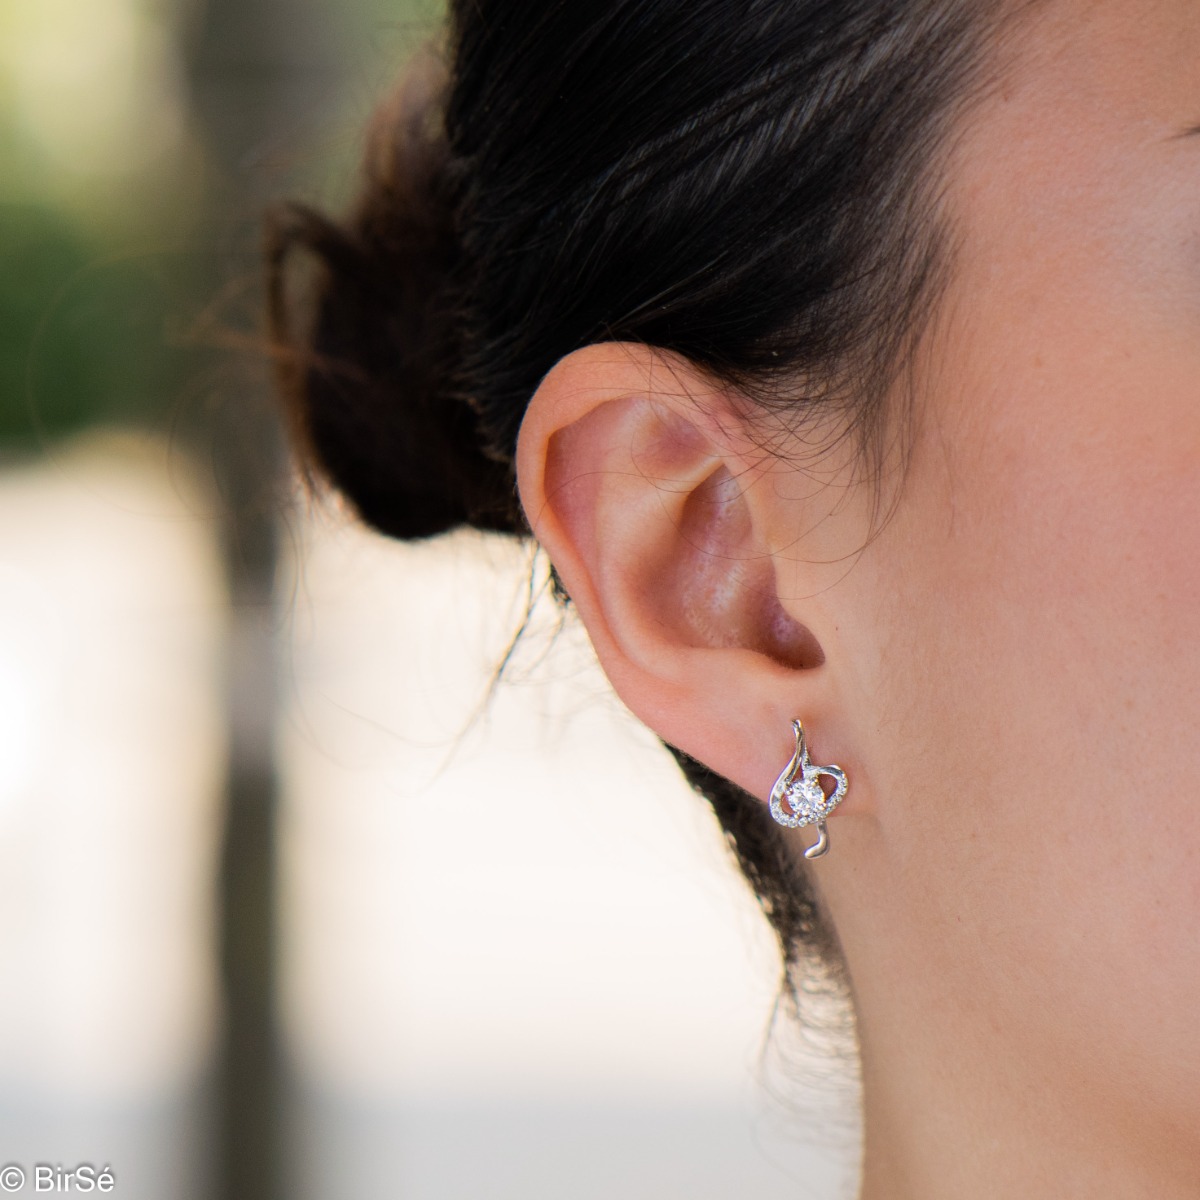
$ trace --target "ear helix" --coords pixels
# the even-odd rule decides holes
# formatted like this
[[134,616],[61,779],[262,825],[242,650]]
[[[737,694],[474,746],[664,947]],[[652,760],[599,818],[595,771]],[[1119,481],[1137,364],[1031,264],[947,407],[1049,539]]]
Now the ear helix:
[[[783,826],[793,828],[817,824],[818,841],[803,852],[806,859],[815,859],[827,853],[829,842],[825,820],[847,792],[847,779],[844,771],[836,765],[813,765],[809,759],[802,722],[797,718],[792,723],[795,740],[795,750],[790,761],[776,780],[770,795],[770,811],[773,818]],[[820,775],[827,775],[835,780],[835,790],[827,797],[820,783]]]

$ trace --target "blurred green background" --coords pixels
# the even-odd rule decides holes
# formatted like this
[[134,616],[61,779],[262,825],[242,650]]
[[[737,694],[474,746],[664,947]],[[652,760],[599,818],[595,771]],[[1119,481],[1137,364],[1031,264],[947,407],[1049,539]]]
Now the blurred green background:
[[35,454],[88,424],[121,422],[202,433],[216,401],[197,377],[214,368],[205,352],[230,352],[229,332],[253,335],[257,309],[257,237],[260,208],[268,199],[296,193],[337,205],[348,193],[363,126],[372,101],[418,40],[438,27],[438,7],[429,0],[339,0],[338,4],[293,0],[4,0],[0,5],[0,448],[6,456]]

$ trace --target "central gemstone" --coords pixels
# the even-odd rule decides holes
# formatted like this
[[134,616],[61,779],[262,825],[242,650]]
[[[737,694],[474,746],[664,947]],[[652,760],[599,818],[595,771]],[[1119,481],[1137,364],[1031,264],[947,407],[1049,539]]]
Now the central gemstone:
[[795,815],[810,823],[823,818],[829,811],[828,801],[820,784],[818,773],[814,771],[810,775],[807,771],[800,779],[793,781],[785,793],[788,804]]

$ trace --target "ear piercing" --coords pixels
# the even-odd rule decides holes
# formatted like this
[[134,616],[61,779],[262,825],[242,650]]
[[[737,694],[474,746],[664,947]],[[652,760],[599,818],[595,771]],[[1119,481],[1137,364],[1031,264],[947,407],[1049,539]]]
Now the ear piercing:
[[[819,836],[816,843],[804,851],[804,857],[811,860],[827,854],[829,843],[825,820],[847,792],[846,774],[836,765],[816,766],[809,759],[802,722],[797,718],[792,723],[795,739],[795,751],[790,761],[773,785],[770,798],[770,811],[773,818],[784,827],[793,828],[816,824]],[[829,775],[835,782],[834,792],[827,796],[820,782],[820,775]]]

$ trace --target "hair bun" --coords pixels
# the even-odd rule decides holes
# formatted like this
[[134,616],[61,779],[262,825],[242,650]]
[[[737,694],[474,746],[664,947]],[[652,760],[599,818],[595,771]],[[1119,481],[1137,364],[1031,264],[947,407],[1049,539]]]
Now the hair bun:
[[[411,72],[373,118],[364,164],[364,186],[349,218],[339,223],[304,205],[286,202],[267,215],[268,318],[276,347],[280,389],[309,462],[344,494],[367,523],[394,537],[423,538],[465,525],[514,533],[525,528],[516,496],[511,465],[487,455],[470,398],[455,394],[452,382],[459,353],[461,313],[451,284],[461,256],[450,184],[450,154],[436,117],[441,88],[433,86],[429,71]],[[318,269],[308,282],[305,326],[298,332],[288,282],[297,250],[309,252]]]

